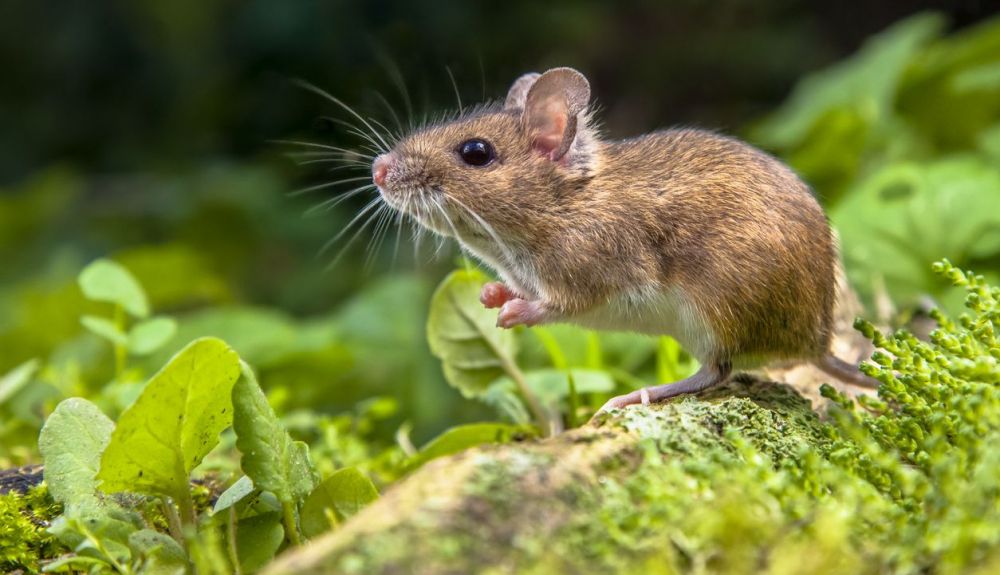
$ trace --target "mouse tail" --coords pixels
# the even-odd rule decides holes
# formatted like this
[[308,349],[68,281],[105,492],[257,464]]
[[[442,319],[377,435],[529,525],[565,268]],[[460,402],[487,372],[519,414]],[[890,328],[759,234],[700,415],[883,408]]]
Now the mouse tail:
[[813,363],[825,373],[832,376],[845,383],[858,386],[872,389],[876,388],[880,385],[879,381],[861,372],[857,366],[853,364],[840,359],[833,355],[828,353]]

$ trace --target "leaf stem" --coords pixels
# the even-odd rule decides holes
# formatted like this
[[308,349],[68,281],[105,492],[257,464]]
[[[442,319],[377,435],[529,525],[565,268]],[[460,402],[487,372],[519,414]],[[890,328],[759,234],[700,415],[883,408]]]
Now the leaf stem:
[[524,374],[514,362],[507,359],[501,354],[497,354],[501,359],[503,368],[515,383],[533,415],[544,436],[549,436],[553,435],[553,431],[548,414],[542,406],[537,397],[528,386]]
[[185,488],[182,492],[180,497],[177,502],[180,510],[180,521],[183,527],[194,527],[196,519],[193,500],[189,490]]
[[[120,382],[124,373],[126,364],[127,350],[125,346],[117,343],[113,343],[115,363],[115,379]],[[114,305],[114,311],[113,322],[117,329],[124,333],[126,320],[124,309],[121,305]]]
[[183,547],[185,547],[185,540],[181,520],[178,514],[177,509],[170,499],[164,497],[161,501],[161,506],[164,514],[167,519],[169,531],[172,538]]
[[241,571],[236,543],[237,530],[236,529],[236,513],[235,506],[229,508],[227,518],[227,551],[234,575],[241,575]]
[[287,538],[293,546],[297,546],[301,545],[301,540],[298,531],[295,514],[295,508],[293,502],[282,502],[283,520]]

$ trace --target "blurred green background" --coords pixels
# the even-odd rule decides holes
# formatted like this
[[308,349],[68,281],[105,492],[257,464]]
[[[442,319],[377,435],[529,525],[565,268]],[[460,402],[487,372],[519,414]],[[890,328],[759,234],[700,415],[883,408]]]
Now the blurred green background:
[[[147,374],[195,335],[221,336],[260,370],[272,403],[307,429],[322,415],[365,412],[366,433],[387,443],[401,422],[410,422],[417,443],[456,423],[491,418],[492,411],[447,387],[425,341],[424,324],[432,288],[454,265],[455,250],[430,245],[415,253],[406,229],[396,252],[394,235],[368,251],[370,229],[336,262],[322,248],[370,198],[361,197],[330,210],[308,210],[337,194],[337,187],[295,196],[290,192],[337,178],[320,165],[297,165],[274,140],[291,138],[352,148],[361,142],[324,118],[345,113],[291,81],[302,77],[388,124],[393,120],[382,99],[403,118],[455,107],[451,73],[464,103],[502,96],[517,74],[557,65],[573,65],[589,75],[607,135],[618,138],[676,124],[693,124],[739,135],[789,161],[816,190],[840,232],[847,269],[859,292],[889,317],[924,296],[941,296],[928,264],[942,256],[996,278],[1000,263],[1000,23],[986,1],[926,2],[811,2],[807,0],[736,1],[503,2],[144,0],[89,2],[6,2],[0,13],[0,271],[0,374],[37,357],[43,364],[30,385],[0,395],[0,463],[32,461],[37,427],[61,396],[102,394],[109,414],[126,403],[135,390],[114,391],[109,346],[81,328],[79,317],[99,306],[85,302],[74,278],[93,259],[108,255],[128,267],[146,288],[154,310],[177,317],[180,329],[169,345],[150,357],[134,358],[135,373]],[[651,369],[652,344],[622,364],[641,378]]]

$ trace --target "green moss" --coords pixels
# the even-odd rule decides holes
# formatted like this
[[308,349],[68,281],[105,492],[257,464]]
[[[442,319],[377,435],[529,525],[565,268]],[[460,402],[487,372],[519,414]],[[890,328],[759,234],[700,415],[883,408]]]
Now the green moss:
[[46,530],[49,522],[61,512],[61,508],[49,496],[45,485],[40,485],[22,494],[13,491],[0,496],[0,572],[11,572],[19,569],[31,573],[39,572],[40,562],[54,557],[64,550]]
[[[936,270],[967,290],[969,314],[954,322],[936,313],[940,326],[925,343],[902,331],[885,337],[864,321],[857,325],[879,348],[863,369],[883,384],[877,396],[855,402],[828,388],[823,392],[831,401],[828,420],[821,420],[802,397],[786,386],[765,382],[735,383],[699,397],[613,412],[586,428],[544,442],[475,450],[418,472],[373,508],[394,516],[390,526],[366,528],[365,512],[321,545],[309,561],[294,563],[296,573],[337,571],[391,574],[417,564],[424,573],[471,572],[509,573],[708,572],[731,573],[990,573],[1000,566],[1000,453],[993,448],[1000,439],[1000,291],[943,263]],[[272,572],[292,572],[279,563]]]

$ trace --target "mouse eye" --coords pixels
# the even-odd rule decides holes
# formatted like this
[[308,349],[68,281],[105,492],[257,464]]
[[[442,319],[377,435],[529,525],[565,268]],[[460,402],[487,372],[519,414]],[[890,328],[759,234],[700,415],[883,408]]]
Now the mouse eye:
[[460,144],[457,151],[463,162],[469,165],[478,167],[485,166],[491,163],[496,157],[494,149],[490,143],[481,139],[470,139]]

